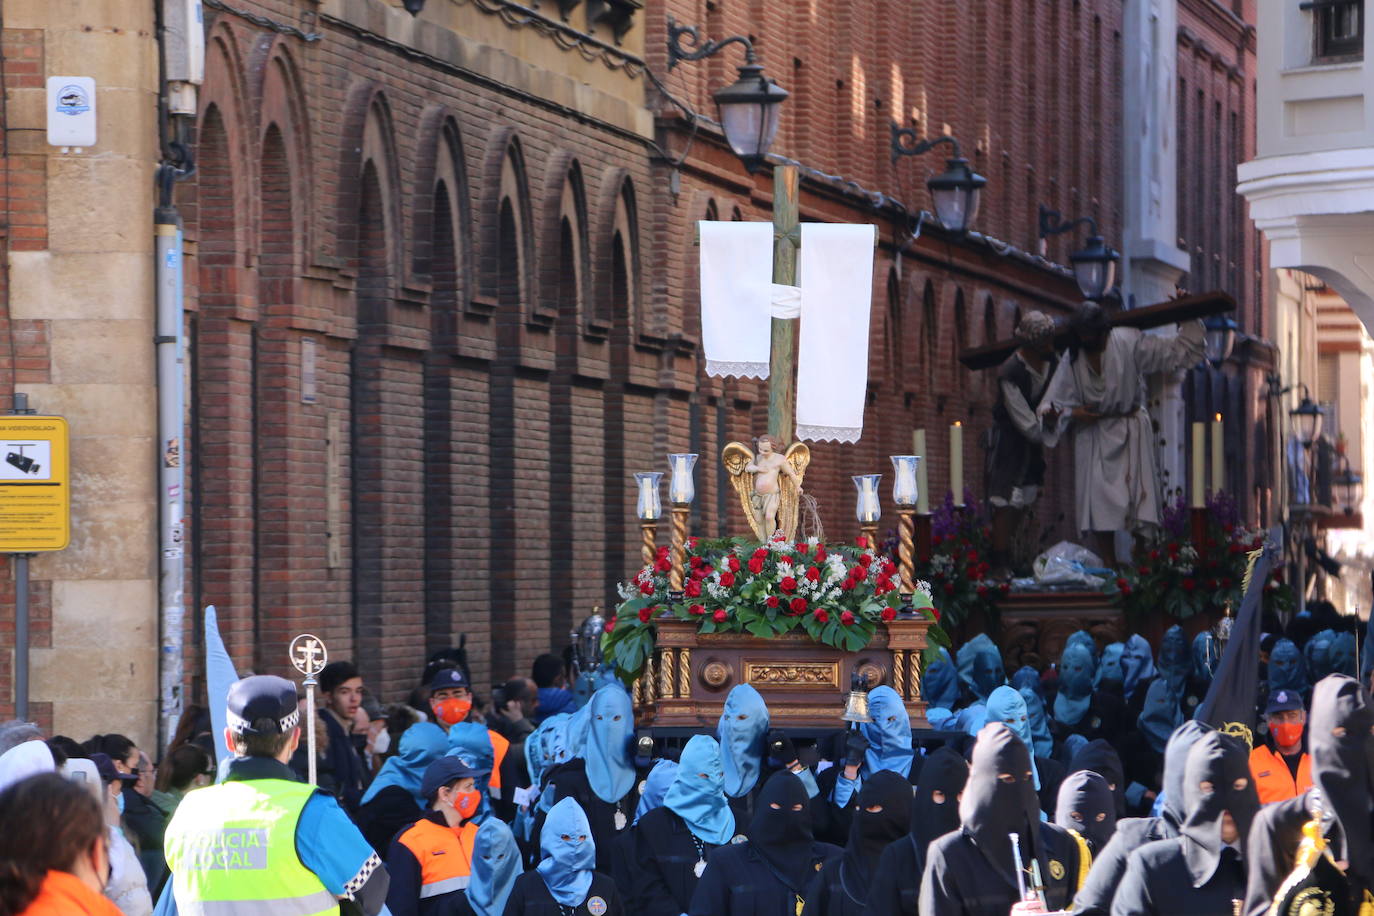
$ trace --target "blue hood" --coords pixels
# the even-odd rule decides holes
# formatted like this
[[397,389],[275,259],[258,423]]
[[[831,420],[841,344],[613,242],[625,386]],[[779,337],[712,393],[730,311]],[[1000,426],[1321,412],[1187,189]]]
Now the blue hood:
[[1023,687],[1019,692],[1026,704],[1028,719],[1034,744],[1033,755],[1048,758],[1052,756],[1054,744],[1049,724],[1049,718],[1043,701],[1040,695]]
[[383,789],[394,785],[406,790],[414,797],[419,808],[425,808],[425,801],[419,793],[424,770],[434,761],[444,754],[448,746],[448,738],[443,729],[433,723],[421,722],[410,726],[403,734],[398,744],[398,754],[387,759],[361,800],[362,805],[368,803]]
[[470,882],[465,891],[468,901],[477,916],[502,916],[516,879],[523,870],[520,853],[513,833],[505,823],[496,818],[490,818],[479,827],[475,839],[472,857]]
[[1220,649],[1214,636],[1209,630],[1204,630],[1194,637],[1191,648],[1192,662],[1192,677],[1205,684],[1210,684],[1217,663],[1220,657]]
[[633,710],[629,695],[619,686],[606,686],[597,690],[586,708],[590,711],[590,725],[585,759],[588,782],[598,798],[608,803],[615,803],[626,796],[634,787],[636,772],[631,757],[630,746],[634,731]]
[[1070,645],[1065,648],[1060,661],[1058,693],[1053,704],[1053,712],[1055,720],[1065,725],[1074,726],[1082,719],[1090,707],[1094,674],[1093,660],[1090,652],[1081,645]]
[[729,692],[718,726],[718,739],[723,760],[725,793],[730,797],[740,797],[751,791],[758,782],[766,749],[766,738],[769,728],[769,717],[767,707],[762,697],[754,687],[740,683]]
[[648,812],[662,806],[667,792],[676,778],[678,770],[678,763],[667,759],[659,759],[654,764],[643,785],[634,820],[635,824]]
[[1109,644],[1103,649],[1095,676],[1094,687],[1100,688],[1109,685],[1113,685],[1118,689],[1123,689],[1124,679],[1124,672],[1122,661],[1125,645],[1122,641]]
[[1306,692],[1308,685],[1302,654],[1291,640],[1282,637],[1275,644],[1270,653],[1268,668],[1270,694],[1281,690],[1290,690],[1300,693]]
[[475,779],[475,788],[481,793],[478,811],[473,820],[479,824],[489,817],[492,811],[489,799],[490,774],[494,767],[495,756],[490,734],[484,724],[473,722],[461,722],[450,727],[448,735],[449,747],[447,756],[461,756],[487,772]]
[[540,723],[555,715],[562,713],[570,713],[575,711],[575,701],[572,693],[565,689],[557,687],[540,687],[538,691],[539,701],[537,709]]
[[592,883],[596,857],[596,848],[587,817],[576,801],[569,797],[561,800],[551,809],[542,828],[540,839],[542,859],[536,868],[555,900],[563,906],[578,907],[585,901]]
[[1311,637],[1303,647],[1303,654],[1306,662],[1307,674],[1309,682],[1314,684],[1332,672],[1330,660],[1330,649],[1336,635],[1332,629],[1325,629]]
[[880,770],[891,770],[905,777],[909,776],[913,759],[912,732],[909,714],[901,697],[893,688],[883,685],[871,690],[868,697],[871,722],[860,724],[860,730],[869,743],[861,773],[865,779]]
[[992,692],[987,702],[987,722],[1004,722],[1026,747],[1030,755],[1035,789],[1039,792],[1040,784],[1035,758],[1035,744],[1029,721],[1026,703],[1019,690],[1003,684]]
[[1079,630],[1070,634],[1065,643],[1065,648],[1072,645],[1080,645],[1087,649],[1096,663],[1098,659],[1098,648],[1095,640],[1087,631]]
[[921,681],[921,693],[929,707],[937,707],[951,710],[958,704],[959,694],[959,685],[958,674],[947,649],[939,648],[940,659],[931,662],[926,668]]
[[1151,683],[1147,691],[1142,711],[1138,717],[1138,726],[1152,748],[1158,753],[1163,754],[1170,736],[1183,721],[1179,702],[1180,696],[1173,691],[1165,678],[1158,678]]
[[535,734],[541,735],[539,742],[539,749],[542,762],[540,768],[541,776],[553,767],[566,762],[572,758],[568,737],[571,715],[565,713],[555,715],[545,719]]
[[1191,665],[1191,660],[1189,644],[1181,626],[1175,625],[1168,629],[1161,640],[1158,665],[1159,675],[1169,683],[1170,688],[1176,695],[1181,697],[1185,689]]
[[1014,673],[1010,681],[1010,685],[1018,689],[1029,689],[1043,698],[1043,689],[1039,672],[1031,666],[1023,666]]
[[1350,633],[1340,633],[1332,640],[1329,651],[1330,673],[1353,677],[1357,677],[1356,664],[1356,648],[1354,635]]
[[1156,672],[1149,643],[1140,634],[1134,634],[1126,641],[1122,656],[1123,684],[1126,698],[1130,698],[1140,683],[1155,676]]
[[1005,674],[1001,656],[995,645],[986,634],[978,634],[959,649],[957,656],[959,676],[963,683],[978,700],[985,700],[995,688],[1005,683]]
[[664,805],[682,818],[693,835],[701,842],[718,846],[728,844],[734,836],[735,821],[724,792],[724,771],[720,747],[714,739],[705,735],[696,735],[689,740],[681,755],[676,777],[664,800]]

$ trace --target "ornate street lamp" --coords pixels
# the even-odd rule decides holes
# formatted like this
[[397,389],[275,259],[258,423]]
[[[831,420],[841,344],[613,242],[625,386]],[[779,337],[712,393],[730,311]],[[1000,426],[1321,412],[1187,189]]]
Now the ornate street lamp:
[[1349,516],[1354,514],[1356,506],[1362,501],[1362,476],[1353,471],[1348,456],[1342,456],[1343,467],[1341,473],[1334,477],[1332,484],[1343,507],[1344,514]]
[[1323,415],[1321,408],[1311,400],[1309,391],[1305,383],[1299,383],[1304,395],[1299,405],[1289,412],[1294,431],[1304,446],[1310,448],[1317,439],[1320,433]]
[[1205,332],[1205,349],[1206,357],[1213,366],[1218,366],[1228,358],[1232,351],[1238,326],[1237,322],[1228,315],[1219,314],[1209,316],[1203,320]]
[[1091,217],[1066,220],[1059,211],[1052,210],[1042,204],[1039,208],[1039,237],[1042,241],[1050,236],[1068,232],[1083,224],[1088,225],[1090,233],[1084,248],[1072,253],[1069,258],[1080,291],[1086,299],[1097,301],[1107,295],[1114,288],[1116,267],[1120,254],[1105,244],[1095,220]]
[[946,163],[946,171],[927,181],[937,219],[947,231],[957,234],[964,234],[978,214],[981,192],[987,180],[972,170],[968,161],[962,157],[959,142],[953,137],[948,135],[924,141],[919,140],[914,128],[902,128],[894,122],[891,126],[891,153],[894,164],[901,156],[921,155],[941,144],[950,144],[954,154]]
[[[764,76],[751,41],[743,36],[734,36],[718,41],[704,41],[695,26],[678,26],[673,18],[668,18],[668,52],[670,70],[683,60],[694,61],[713,56],[732,43],[741,44],[745,49],[745,63],[739,68],[736,82],[714,93],[713,97],[718,107],[719,120],[727,142],[751,174],[762,168],[779,126],[781,104],[790,94],[770,78]],[[683,38],[689,39],[685,48]]]

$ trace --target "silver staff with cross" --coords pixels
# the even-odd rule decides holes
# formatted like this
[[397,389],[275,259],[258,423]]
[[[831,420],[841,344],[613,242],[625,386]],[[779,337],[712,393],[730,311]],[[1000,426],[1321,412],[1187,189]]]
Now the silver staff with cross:
[[307,711],[306,733],[308,753],[308,780],[311,785],[317,785],[317,762],[315,729],[316,721],[315,690],[318,683],[316,679],[327,663],[327,650],[322,640],[312,634],[301,634],[292,641],[289,653],[293,666],[305,676],[303,683],[306,689]]

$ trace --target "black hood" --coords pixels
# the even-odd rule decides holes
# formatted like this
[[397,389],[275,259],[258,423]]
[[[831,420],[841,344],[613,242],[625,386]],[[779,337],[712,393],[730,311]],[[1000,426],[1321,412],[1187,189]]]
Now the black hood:
[[795,892],[802,893],[813,872],[811,865],[814,839],[810,811],[810,801],[801,780],[788,770],[779,770],[770,777],[757,798],[748,836],[751,845],[771,867],[777,876]]
[[1321,793],[1323,808],[1339,822],[1342,843],[1332,851],[1337,859],[1346,859],[1358,887],[1374,888],[1374,838],[1371,834],[1371,797],[1374,789],[1374,710],[1359,682],[1345,675],[1330,675],[1318,682],[1314,689],[1308,731],[1311,753],[1313,781]]
[[1041,874],[1047,876],[1047,863],[1040,847],[1038,802],[1034,786],[1031,761],[1027,747],[1004,723],[996,722],[985,725],[978,735],[973,751],[968,779],[959,806],[961,828],[1002,877],[1014,886],[1018,883],[1009,834],[1019,834],[1023,865],[1029,869],[1032,857],[1041,860]]
[[1056,803],[1055,822],[1058,826],[1078,832],[1090,842],[1095,855],[1100,854],[1115,831],[1117,818],[1114,797],[1105,778],[1093,771],[1081,770],[1071,774],[1061,783]]
[[1186,817],[1187,810],[1184,801],[1184,775],[1188,754],[1193,745],[1204,735],[1215,730],[1210,725],[1196,720],[1189,720],[1174,731],[1170,737],[1164,753],[1162,784],[1164,798],[1162,803],[1163,817],[1176,836]]
[[911,818],[912,788],[908,780],[894,771],[880,770],[865,779],[854,810],[849,836],[841,866],[841,877],[845,893],[860,905],[866,903],[872,867],[887,846],[905,835]]
[[[949,747],[942,746],[927,756],[921,769],[912,806],[909,832],[922,852],[932,840],[960,828],[959,796],[964,790],[969,774],[969,765],[961,755]],[[941,793],[942,801],[937,803],[934,796],[936,792]]]
[[1181,830],[1185,839],[1184,854],[1195,887],[1201,887],[1213,877],[1220,862],[1223,845],[1221,837],[1223,813],[1230,812],[1239,834],[1236,845],[1244,851],[1249,830],[1260,806],[1249,767],[1249,751],[1242,741],[1228,734],[1214,731],[1200,738],[1189,751],[1184,774],[1183,799],[1187,814]]
[[1070,773],[1085,769],[1099,774],[1108,782],[1116,802],[1116,812],[1118,819],[1126,815],[1124,769],[1119,755],[1115,748],[1107,741],[1101,738],[1092,740],[1074,755],[1069,767]]

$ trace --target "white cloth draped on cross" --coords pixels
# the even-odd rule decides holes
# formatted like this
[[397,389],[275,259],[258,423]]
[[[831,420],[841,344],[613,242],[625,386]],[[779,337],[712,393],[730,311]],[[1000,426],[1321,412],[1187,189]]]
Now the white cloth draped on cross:
[[866,392],[875,226],[868,224],[801,224],[797,287],[771,284],[774,237],[772,223],[702,221],[700,226],[701,322],[707,374],[715,377],[768,378],[772,318],[800,318],[796,414],[796,435],[801,440],[855,442],[861,436]]

